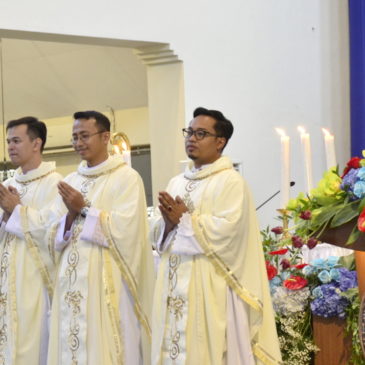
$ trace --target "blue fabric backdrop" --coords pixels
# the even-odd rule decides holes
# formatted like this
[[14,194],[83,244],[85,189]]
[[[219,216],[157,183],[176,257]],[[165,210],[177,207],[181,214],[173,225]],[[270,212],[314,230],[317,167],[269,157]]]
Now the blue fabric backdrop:
[[365,149],[365,0],[349,0],[349,16],[350,50],[350,89],[351,127],[351,152],[352,156],[357,156],[361,157],[362,150]]

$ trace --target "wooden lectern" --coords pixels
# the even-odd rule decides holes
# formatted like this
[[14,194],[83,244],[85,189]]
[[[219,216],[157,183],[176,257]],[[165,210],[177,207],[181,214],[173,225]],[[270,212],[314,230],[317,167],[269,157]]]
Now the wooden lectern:
[[[313,328],[314,340],[317,346],[321,349],[315,356],[315,365],[330,365],[328,364],[344,365],[348,364],[348,361],[351,354],[351,339],[345,337],[344,332],[345,324],[345,320],[318,317],[314,316],[313,323]],[[361,233],[358,239],[350,245],[345,245],[358,219],[353,220],[339,227],[326,229],[321,235],[316,237],[321,241],[341,247],[355,250],[355,258],[359,289],[360,298],[363,297],[365,290],[365,234]]]

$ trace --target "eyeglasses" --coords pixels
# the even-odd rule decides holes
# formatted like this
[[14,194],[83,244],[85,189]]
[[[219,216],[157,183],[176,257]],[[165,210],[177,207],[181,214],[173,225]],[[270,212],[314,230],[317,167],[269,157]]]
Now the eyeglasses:
[[182,130],[184,138],[189,138],[194,135],[197,140],[201,140],[208,136],[216,137],[220,137],[220,136],[213,134],[207,131],[201,130],[193,130],[189,128],[189,129],[184,128]]
[[89,141],[89,140],[92,136],[106,132],[107,131],[100,131],[92,134],[82,134],[78,136],[76,135],[72,136],[72,139],[71,137],[70,141],[72,144],[76,144],[79,139],[82,143],[85,143]]

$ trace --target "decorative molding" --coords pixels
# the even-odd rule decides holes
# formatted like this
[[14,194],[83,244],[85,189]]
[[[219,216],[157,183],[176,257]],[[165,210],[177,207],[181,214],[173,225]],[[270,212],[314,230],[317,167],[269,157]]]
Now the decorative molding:
[[134,51],[136,55],[145,65],[150,66],[168,64],[178,63],[182,62],[174,52],[174,51],[169,48],[169,45],[163,45],[159,46],[150,46],[138,48]]

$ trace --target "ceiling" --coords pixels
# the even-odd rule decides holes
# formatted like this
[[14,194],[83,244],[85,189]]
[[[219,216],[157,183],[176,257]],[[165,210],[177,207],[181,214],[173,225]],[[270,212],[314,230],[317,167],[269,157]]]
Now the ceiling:
[[97,110],[104,111],[111,107],[115,110],[147,106],[147,89],[146,68],[130,48],[91,45],[12,39],[2,39],[3,77],[4,103],[4,117],[5,121],[29,115],[44,119],[70,115],[79,110]]

